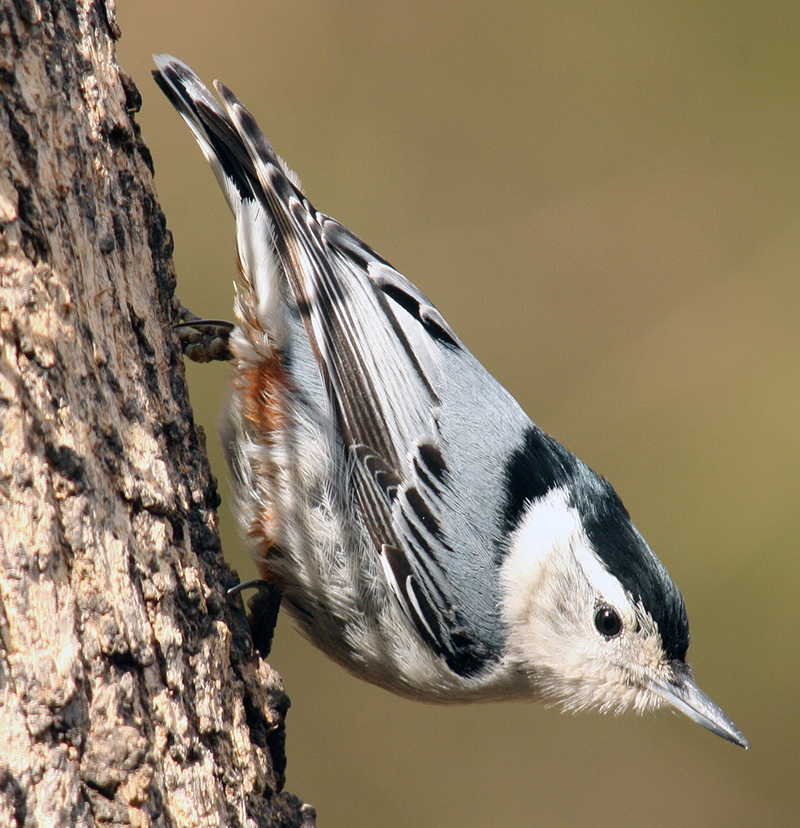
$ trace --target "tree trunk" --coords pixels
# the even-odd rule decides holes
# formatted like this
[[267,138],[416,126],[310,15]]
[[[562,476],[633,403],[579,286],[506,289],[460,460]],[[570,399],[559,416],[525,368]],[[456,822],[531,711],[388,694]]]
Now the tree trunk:
[[283,718],[288,705],[279,677],[255,654],[240,599],[225,595],[236,579],[222,559],[216,521],[217,491],[189,405],[179,345],[171,327],[178,318],[170,235],[155,197],[150,157],[133,119],[139,93],[116,65],[114,40],[119,36],[112,0],[5,0],[0,6],[0,745],[0,826],[134,825],[197,826],[312,825],[314,811],[283,792]]

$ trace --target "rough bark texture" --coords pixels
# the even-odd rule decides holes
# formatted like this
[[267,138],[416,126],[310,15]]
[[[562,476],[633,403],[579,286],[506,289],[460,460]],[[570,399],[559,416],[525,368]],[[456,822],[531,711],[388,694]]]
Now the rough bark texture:
[[278,676],[254,653],[241,603],[224,594],[235,579],[222,560],[216,526],[216,489],[189,406],[179,346],[171,328],[176,316],[170,235],[155,198],[150,159],[132,116],[139,95],[115,64],[114,40],[118,35],[112,2],[8,0],[0,5],[0,737],[0,826],[162,825],[167,826],[310,825],[314,812],[280,790],[283,770],[283,717],[288,704]]

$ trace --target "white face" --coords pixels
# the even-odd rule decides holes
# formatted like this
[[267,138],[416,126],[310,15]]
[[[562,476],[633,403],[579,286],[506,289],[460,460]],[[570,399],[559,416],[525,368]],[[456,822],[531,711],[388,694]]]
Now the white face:
[[512,540],[511,550],[502,570],[504,593],[503,612],[510,631],[511,660],[528,674],[537,692],[572,709],[596,708],[620,712],[630,707],[642,711],[662,705],[662,700],[648,688],[651,679],[668,680],[671,674],[656,624],[641,606],[633,603],[617,579],[609,573],[591,547],[576,510],[570,506],[563,490],[555,489],[528,509]]

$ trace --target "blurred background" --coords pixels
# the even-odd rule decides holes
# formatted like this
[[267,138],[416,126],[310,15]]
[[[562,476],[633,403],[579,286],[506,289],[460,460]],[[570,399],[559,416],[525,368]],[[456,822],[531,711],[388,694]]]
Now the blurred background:
[[[699,683],[739,725],[754,746],[747,754],[677,715],[610,717],[567,714],[523,703],[443,708],[408,702],[355,680],[309,647],[282,616],[272,658],[289,692],[287,788],[318,808],[320,828],[435,826],[790,826],[800,825],[800,565],[800,502],[800,4],[793,2],[515,2],[286,2],[119,0],[120,60],[145,97],[138,119],[155,160],[157,189],[174,236],[180,298],[198,315],[231,317],[235,268],[233,220],[191,135],[150,78],[151,52],[168,51],[190,64],[207,82],[219,77],[246,102],[279,152],[298,173],[312,202],[362,237],[427,293],[471,349],[517,398],[533,419],[614,483],[639,527],[684,592],[692,625],[691,657]],[[221,517],[226,555],[244,579],[255,573],[235,534],[215,427],[228,368],[188,366],[196,419],[207,427],[212,463],[223,485]]]

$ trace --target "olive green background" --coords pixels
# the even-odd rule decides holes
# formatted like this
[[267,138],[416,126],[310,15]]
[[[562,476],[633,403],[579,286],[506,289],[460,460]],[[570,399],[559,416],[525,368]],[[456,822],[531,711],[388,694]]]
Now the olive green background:
[[[233,221],[192,136],[149,77],[151,52],[168,51],[189,63],[207,82],[218,76],[248,104],[277,149],[300,176],[311,201],[365,239],[429,295],[467,344],[542,426],[614,482],[639,527],[684,592],[692,625],[691,660],[700,683],[753,742],[748,754],[678,716],[572,716],[529,703],[442,708],[407,702],[352,678],[304,643],[282,616],[272,658],[293,701],[288,720],[288,789],[318,807],[320,827],[392,826],[800,826],[799,574],[800,491],[800,4],[793,2],[405,2],[176,2],[119,0],[121,65],[134,76],[145,100],[139,120],[155,161],[157,188],[174,236],[180,298],[198,314],[231,318],[235,267]],[[212,464],[223,482],[227,476],[214,432],[229,369],[220,365],[188,368],[197,420],[207,426]],[[222,522],[226,555],[244,578],[254,571],[237,538],[223,489]]]

